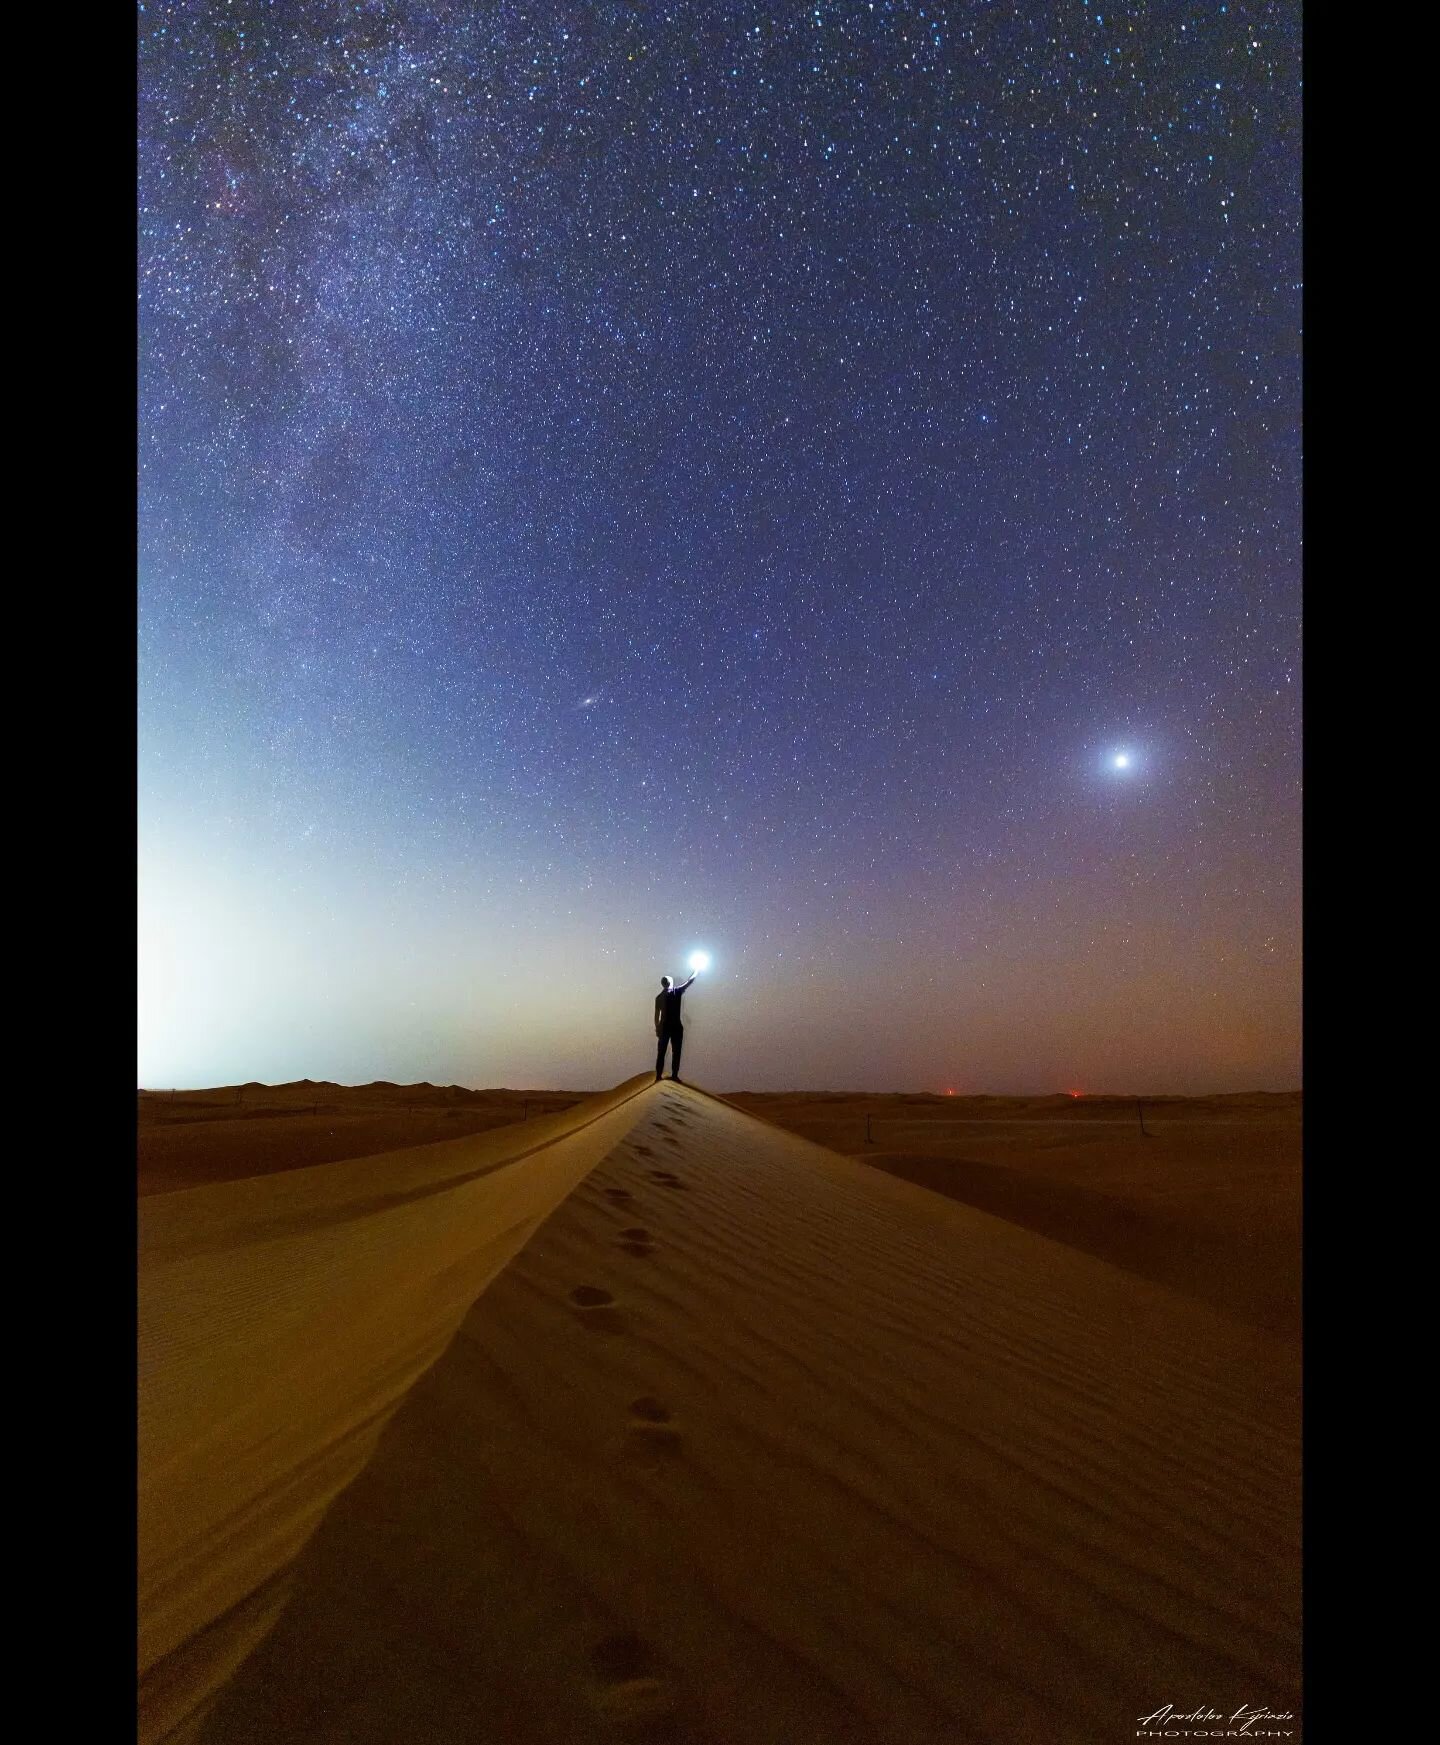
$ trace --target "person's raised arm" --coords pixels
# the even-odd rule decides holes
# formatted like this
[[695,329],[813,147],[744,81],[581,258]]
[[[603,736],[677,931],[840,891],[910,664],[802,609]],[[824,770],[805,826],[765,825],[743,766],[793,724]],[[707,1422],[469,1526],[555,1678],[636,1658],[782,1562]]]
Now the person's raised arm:
[[686,982],[682,983],[677,991],[682,992],[690,986],[697,977],[699,971],[693,973]]

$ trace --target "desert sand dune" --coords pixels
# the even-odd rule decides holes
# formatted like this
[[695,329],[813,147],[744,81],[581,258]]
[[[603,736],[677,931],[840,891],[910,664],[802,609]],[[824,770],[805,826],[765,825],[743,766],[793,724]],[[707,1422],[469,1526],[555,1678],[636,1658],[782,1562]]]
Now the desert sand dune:
[[1299,1340],[1302,1101],[1292,1093],[1185,1098],[1019,1098],[743,1093],[728,1100],[768,1121],[903,1178],[1083,1250],[1290,1340]]
[[[1297,1381],[1291,1352],[1263,1333],[1101,1260],[811,1145],[687,1087],[669,1085],[554,1117],[555,1144],[477,1177],[450,1166],[503,1136],[316,1170],[144,1202],[152,1367],[142,1613],[155,1690],[145,1737],[163,1737],[257,1640],[199,1730],[204,1745],[670,1741],[837,1745],[1118,1739],[1162,1703],[1296,1707],[1298,1619]],[[482,1296],[480,1288],[560,1199],[564,1202]]]
[[420,1374],[439,1357],[484,1286],[636,1119],[644,1078],[568,1111],[487,1135],[146,1198],[139,1205],[140,1735],[143,1740],[187,1738],[207,1699],[265,1630],[283,1601],[288,1567],[333,1499],[365,1464],[388,1417]]
[[276,1087],[257,1083],[195,1091],[140,1091],[137,1101],[137,1192],[142,1196],[386,1152],[479,1133],[570,1107],[591,1093],[485,1090],[378,1082],[354,1087],[305,1079]]

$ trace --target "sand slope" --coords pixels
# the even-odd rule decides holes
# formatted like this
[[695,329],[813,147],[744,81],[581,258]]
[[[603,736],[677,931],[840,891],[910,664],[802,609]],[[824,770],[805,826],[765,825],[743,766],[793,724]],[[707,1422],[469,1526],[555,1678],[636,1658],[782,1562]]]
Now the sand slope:
[[420,1374],[442,1353],[484,1286],[638,1117],[643,1078],[559,1114],[473,1138],[142,1199],[139,1208],[139,1497],[140,1737],[145,1741],[186,1737],[208,1698],[270,1624],[284,1599],[289,1566],[335,1496],[362,1468],[390,1414]]
[[908,1095],[740,1094],[737,1106],[842,1153],[1104,1259],[1282,1337],[1298,1340],[1301,1282],[1302,1099],[1292,1094],[1231,1095],[1206,1098],[973,1098]]
[[[589,1131],[610,1152],[476,1304],[437,1364],[421,1377],[297,1561],[289,1608],[221,1695],[202,1732],[205,1745],[513,1741],[845,1742],[1119,1740],[1161,1703],[1296,1707],[1298,1620],[1297,1382],[1292,1355],[1262,1332],[1061,1244],[829,1153],[690,1089],[667,1084],[623,1105]],[[373,1317],[347,1327],[331,1316],[304,1329],[316,1351],[381,1337]],[[424,1355],[416,1348],[386,1389],[399,1392]],[[483,1237],[480,1215],[452,1251]]]

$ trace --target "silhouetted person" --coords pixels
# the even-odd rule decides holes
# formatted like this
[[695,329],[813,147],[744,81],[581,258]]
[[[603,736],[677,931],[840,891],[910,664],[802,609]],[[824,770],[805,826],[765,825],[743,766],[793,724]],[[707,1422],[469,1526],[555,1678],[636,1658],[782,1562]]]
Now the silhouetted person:
[[678,1081],[683,1039],[683,1025],[681,1019],[681,1002],[684,993],[697,977],[693,973],[688,980],[676,987],[668,976],[661,976],[661,991],[655,999],[655,1026],[658,1043],[655,1078],[657,1082],[662,1078],[667,1045],[671,1050],[671,1078]]

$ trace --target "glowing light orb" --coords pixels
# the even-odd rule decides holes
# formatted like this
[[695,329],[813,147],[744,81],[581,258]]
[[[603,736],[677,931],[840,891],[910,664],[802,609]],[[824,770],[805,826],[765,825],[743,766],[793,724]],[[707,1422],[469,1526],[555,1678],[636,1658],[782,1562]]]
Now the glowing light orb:
[[1114,768],[1122,770],[1128,768],[1131,762],[1129,755],[1125,753],[1119,753],[1114,756],[1112,763]]
[[701,950],[697,950],[691,954],[688,960],[688,967],[694,972],[698,973],[706,970],[710,967],[712,960],[710,953]]

